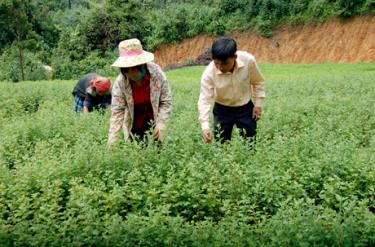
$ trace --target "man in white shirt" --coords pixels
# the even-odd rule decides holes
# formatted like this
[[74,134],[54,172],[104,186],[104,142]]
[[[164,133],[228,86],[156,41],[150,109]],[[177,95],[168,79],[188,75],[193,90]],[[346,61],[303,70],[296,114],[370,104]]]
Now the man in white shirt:
[[[222,142],[229,141],[231,137],[234,124],[239,128],[241,136],[249,138],[255,137],[256,133],[256,123],[261,117],[262,109],[261,107],[262,101],[265,97],[264,86],[264,79],[255,60],[254,56],[244,51],[237,51],[237,45],[234,39],[226,37],[222,37],[213,42],[211,51],[213,60],[207,67],[202,75],[200,95],[198,103],[199,115],[202,131],[202,140],[209,144],[212,140],[209,121],[212,103],[214,103],[213,113],[214,115],[214,136]],[[253,102],[255,100],[255,107]]]

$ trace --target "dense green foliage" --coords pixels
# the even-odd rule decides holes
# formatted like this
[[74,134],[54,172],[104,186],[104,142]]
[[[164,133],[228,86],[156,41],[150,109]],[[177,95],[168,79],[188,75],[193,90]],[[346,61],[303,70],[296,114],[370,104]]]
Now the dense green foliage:
[[160,149],[152,143],[144,148],[135,143],[124,142],[112,151],[106,151],[109,113],[100,114],[76,115],[72,112],[72,89],[76,81],[48,81],[12,83],[0,82],[0,96],[2,103],[0,110],[0,246],[375,246],[375,115],[374,64],[337,65],[323,64],[319,65],[261,65],[267,80],[267,98],[265,102],[263,118],[259,123],[257,151],[253,152],[236,132],[232,143],[206,145],[201,143],[196,102],[199,94],[199,79],[203,67],[189,67],[167,73],[174,95],[173,112],[165,145]]
[[169,0],[164,1],[158,0],[90,0],[78,1],[66,0],[62,1],[38,0],[0,0],[0,80],[8,80],[12,81],[45,79],[45,73],[41,72],[41,65],[46,64],[53,66],[55,79],[67,79],[74,78],[85,73],[94,71],[103,73],[108,76],[115,74],[109,67],[116,56],[117,43],[121,40],[136,37],[141,40],[147,50],[152,50],[162,43],[173,43],[204,33],[215,35],[229,34],[235,31],[249,31],[258,32],[266,36],[272,36],[272,30],[285,23],[298,24],[303,24],[315,21],[324,21],[334,17],[340,17],[344,18],[375,12],[375,0],[300,0],[296,1],[284,0]]

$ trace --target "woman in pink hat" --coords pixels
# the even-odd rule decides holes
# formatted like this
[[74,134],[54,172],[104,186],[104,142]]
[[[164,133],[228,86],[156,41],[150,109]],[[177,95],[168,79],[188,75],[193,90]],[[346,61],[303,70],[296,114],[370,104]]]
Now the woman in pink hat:
[[154,58],[153,54],[142,49],[141,42],[137,39],[131,39],[120,42],[119,47],[119,57],[111,66],[120,68],[120,72],[112,88],[112,99],[110,125],[108,142],[109,146],[116,142],[119,132],[123,130],[125,140],[129,138],[143,140],[147,131],[151,130],[156,141],[163,142],[165,135],[165,126],[170,116],[172,105],[172,94],[166,76],[160,67],[152,62]]

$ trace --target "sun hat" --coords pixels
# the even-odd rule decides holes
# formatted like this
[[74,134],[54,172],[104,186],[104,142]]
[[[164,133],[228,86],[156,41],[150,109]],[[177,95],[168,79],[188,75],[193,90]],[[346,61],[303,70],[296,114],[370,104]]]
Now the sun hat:
[[116,67],[123,68],[128,67],[132,67],[149,62],[154,61],[154,54],[143,50],[141,43],[138,39],[133,38],[133,39],[124,40],[119,43],[119,56],[117,59],[111,66]]
[[104,94],[108,93],[109,92],[111,87],[111,83],[109,79],[105,77],[99,76],[94,76],[90,82],[90,88],[93,89],[95,88],[97,93]]

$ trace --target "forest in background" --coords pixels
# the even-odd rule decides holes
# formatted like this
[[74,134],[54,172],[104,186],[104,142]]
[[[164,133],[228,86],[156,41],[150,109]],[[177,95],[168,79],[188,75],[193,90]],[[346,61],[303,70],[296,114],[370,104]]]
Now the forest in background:
[[228,35],[235,32],[255,32],[267,37],[272,36],[272,31],[283,24],[302,25],[314,22],[323,22],[334,17],[345,18],[366,14],[375,14],[375,0],[199,0],[82,0],[31,0],[27,1],[17,0],[0,0],[0,81],[44,80],[49,76],[45,71],[44,64],[53,67],[53,79],[69,79],[76,78],[85,73],[93,71],[112,77],[117,71],[109,67],[117,55],[117,46],[120,40],[136,37],[142,41],[145,49],[152,51],[161,44],[175,43],[204,33],[214,35]]

